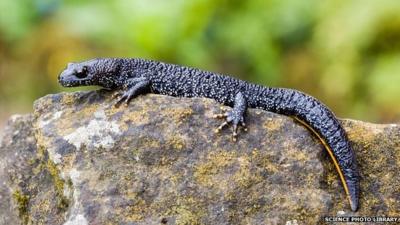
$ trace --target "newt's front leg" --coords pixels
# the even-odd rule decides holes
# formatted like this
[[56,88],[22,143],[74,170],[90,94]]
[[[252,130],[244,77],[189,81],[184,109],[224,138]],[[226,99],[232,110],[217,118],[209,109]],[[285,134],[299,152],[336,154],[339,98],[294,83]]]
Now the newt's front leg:
[[216,115],[215,118],[225,118],[225,122],[224,122],[216,129],[216,133],[220,132],[225,126],[231,123],[233,127],[233,133],[232,135],[233,141],[236,141],[238,125],[240,125],[245,128],[245,115],[247,107],[247,102],[244,96],[241,92],[238,92],[235,97],[233,109],[227,110],[225,113]]
[[130,100],[139,95],[142,94],[150,92],[150,81],[148,78],[144,77],[140,77],[138,78],[132,78],[128,80],[124,86],[124,90],[122,96],[121,96],[116,104],[117,108],[122,102],[124,102],[129,105]]

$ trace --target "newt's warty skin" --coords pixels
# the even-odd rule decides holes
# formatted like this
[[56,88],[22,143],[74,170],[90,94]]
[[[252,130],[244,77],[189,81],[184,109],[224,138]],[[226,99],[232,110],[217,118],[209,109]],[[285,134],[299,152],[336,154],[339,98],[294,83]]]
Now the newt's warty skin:
[[204,97],[214,99],[220,103],[234,108],[224,114],[226,121],[220,128],[230,123],[234,126],[234,138],[236,135],[237,125],[244,125],[244,115],[247,107],[263,109],[269,111],[294,117],[316,133],[326,147],[333,160],[338,171],[353,211],[357,211],[359,194],[359,176],[355,156],[349,142],[346,134],[340,123],[329,109],[315,98],[298,91],[290,89],[265,87],[219,74],[188,67],[141,59],[102,58],[104,59],[95,59],[79,63],[71,63],[60,75],[59,80],[62,85],[68,87],[90,85],[98,85],[108,89],[121,89],[125,91],[119,102],[128,101],[139,94],[149,92],[180,97]]

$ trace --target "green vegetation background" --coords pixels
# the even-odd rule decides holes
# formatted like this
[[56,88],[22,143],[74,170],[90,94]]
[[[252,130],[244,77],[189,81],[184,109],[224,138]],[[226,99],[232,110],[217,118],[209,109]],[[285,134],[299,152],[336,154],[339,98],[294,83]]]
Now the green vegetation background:
[[400,0],[356,0],[350,1],[336,0],[250,0],[246,1],[228,0],[90,0],[86,1],[70,0],[0,0],[0,126],[10,114],[29,112],[35,99],[47,94],[64,91],[57,83],[57,76],[67,63],[97,57],[141,57],[181,64],[233,75],[239,78],[265,85],[293,88],[309,93],[324,102],[340,117],[347,117],[375,122],[400,122]]

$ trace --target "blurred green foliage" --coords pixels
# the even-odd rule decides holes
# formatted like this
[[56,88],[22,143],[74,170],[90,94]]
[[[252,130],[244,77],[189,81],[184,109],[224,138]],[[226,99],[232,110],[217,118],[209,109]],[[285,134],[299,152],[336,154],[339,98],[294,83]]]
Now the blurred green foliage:
[[394,0],[328,0],[324,1],[310,0],[250,0],[246,1],[232,0],[169,0],[90,0],[86,1],[70,0],[1,0],[0,5],[0,116],[16,112],[29,111],[33,100],[46,94],[61,91],[57,81],[57,75],[69,61],[78,61],[96,57],[142,57],[190,66],[233,75],[246,80],[266,85],[294,88],[310,94],[322,100],[340,116],[379,122],[395,122],[400,120],[400,23],[400,0]]

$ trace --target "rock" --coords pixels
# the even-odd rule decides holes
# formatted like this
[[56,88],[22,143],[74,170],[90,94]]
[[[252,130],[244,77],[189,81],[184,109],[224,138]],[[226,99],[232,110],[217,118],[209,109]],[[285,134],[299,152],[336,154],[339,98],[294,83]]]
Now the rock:
[[361,187],[360,209],[355,213],[351,211],[341,183],[330,158],[319,141],[305,128],[288,117],[254,109],[249,110],[247,120],[248,132],[241,131],[237,143],[232,142],[230,128],[219,134],[212,132],[222,121],[213,119],[212,115],[220,112],[219,105],[210,99],[192,98],[176,98],[151,94],[133,99],[129,106],[113,107],[116,100],[111,98],[111,93],[103,91],[51,94],[36,101],[33,115],[15,116],[9,121],[0,148],[0,224],[235,224],[319,224],[324,216],[378,215],[400,216],[400,125],[379,125],[349,120],[343,122],[356,153],[362,178]]
[[[7,134],[1,138],[0,151],[0,224],[19,224],[20,221],[25,221],[28,199],[27,195],[23,194],[21,190],[27,184],[23,181],[28,180],[24,176],[26,171],[31,171],[30,167],[26,162],[35,155],[36,149],[36,145],[31,127],[32,123],[32,115],[23,116],[15,115],[9,120],[9,124],[4,131]],[[20,212],[21,218],[17,217]]]
[[46,149],[37,149],[37,141],[34,132],[34,119],[32,115],[14,115],[9,121],[4,133],[4,137],[0,145],[0,224],[40,224],[62,224],[67,208],[68,200],[64,195],[63,182],[59,175],[59,171],[51,160],[48,159]]

